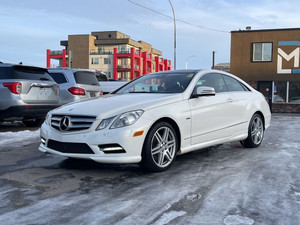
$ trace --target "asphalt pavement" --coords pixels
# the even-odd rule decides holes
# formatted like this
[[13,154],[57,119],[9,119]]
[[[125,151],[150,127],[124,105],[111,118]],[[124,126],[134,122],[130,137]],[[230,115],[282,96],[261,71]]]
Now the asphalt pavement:
[[[39,144],[36,139],[24,146],[15,148],[13,143],[0,150],[0,224],[10,225],[27,224],[37,224],[41,225],[52,224],[147,224],[195,224],[206,225],[223,224],[227,225],[276,224],[280,225],[287,224],[295,225],[300,224],[300,120],[298,115],[277,114],[272,117],[271,126],[266,132],[264,140],[261,146],[255,149],[244,149],[239,142],[235,142],[196,151],[178,157],[172,167],[167,171],[160,173],[149,173],[142,171],[138,165],[130,164],[123,165],[101,164],[92,161],[68,159],[54,155],[45,155],[37,150]],[[10,127],[1,128],[2,132]]]

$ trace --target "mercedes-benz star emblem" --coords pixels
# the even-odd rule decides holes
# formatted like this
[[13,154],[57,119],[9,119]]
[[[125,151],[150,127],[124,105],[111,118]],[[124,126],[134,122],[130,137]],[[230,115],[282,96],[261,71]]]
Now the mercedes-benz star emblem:
[[70,118],[67,116],[65,116],[60,120],[59,127],[61,131],[65,131],[69,130],[71,124],[70,123]]

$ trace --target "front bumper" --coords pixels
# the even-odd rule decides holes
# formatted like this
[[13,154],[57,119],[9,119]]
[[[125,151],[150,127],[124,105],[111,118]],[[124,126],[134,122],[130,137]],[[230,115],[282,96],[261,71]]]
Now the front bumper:
[[[137,163],[141,161],[141,154],[146,133],[147,126],[142,126],[143,122],[138,120],[136,123],[130,126],[116,129],[107,129],[96,131],[95,128],[97,126],[92,126],[89,130],[77,132],[61,132],[44,123],[40,130],[41,139],[42,141],[39,147],[39,150],[46,153],[50,153],[66,157],[75,158],[90,159],[102,163]],[[134,133],[140,130],[144,130],[143,134],[133,138]],[[118,148],[115,146],[121,146]]]

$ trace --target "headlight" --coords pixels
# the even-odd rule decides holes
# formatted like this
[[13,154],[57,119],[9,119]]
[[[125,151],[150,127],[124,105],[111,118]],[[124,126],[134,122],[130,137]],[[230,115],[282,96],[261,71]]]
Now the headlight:
[[96,129],[97,130],[101,130],[106,128],[112,121],[115,117],[110,117],[112,118],[104,119],[102,120]]
[[45,121],[44,120],[45,124],[46,124],[50,126],[51,122],[51,114],[49,111],[46,116]]
[[145,111],[141,110],[134,110],[136,111],[127,112],[120,115],[113,123],[110,128],[112,129],[119,128],[131,125],[135,123],[140,117],[143,113]]

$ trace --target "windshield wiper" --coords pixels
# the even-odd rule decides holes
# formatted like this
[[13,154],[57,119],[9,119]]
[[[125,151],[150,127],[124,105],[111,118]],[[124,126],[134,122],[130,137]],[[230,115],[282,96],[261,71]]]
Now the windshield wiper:
[[132,91],[130,92],[128,93],[150,93],[152,92],[142,91]]

